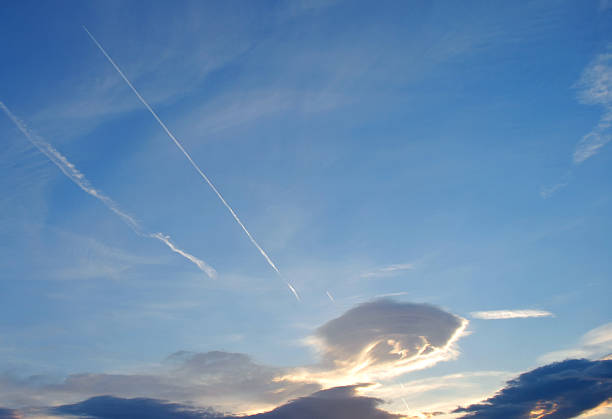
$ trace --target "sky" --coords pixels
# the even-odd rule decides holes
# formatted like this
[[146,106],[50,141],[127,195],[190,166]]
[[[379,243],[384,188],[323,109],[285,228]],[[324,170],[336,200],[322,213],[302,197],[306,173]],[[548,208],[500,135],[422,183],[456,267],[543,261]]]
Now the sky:
[[348,1],[344,0],[127,2],[113,1],[7,1],[0,10],[0,267],[0,418],[158,418],[213,419],[234,417],[343,419],[540,417],[612,417],[612,258],[612,2],[606,0],[474,1]]

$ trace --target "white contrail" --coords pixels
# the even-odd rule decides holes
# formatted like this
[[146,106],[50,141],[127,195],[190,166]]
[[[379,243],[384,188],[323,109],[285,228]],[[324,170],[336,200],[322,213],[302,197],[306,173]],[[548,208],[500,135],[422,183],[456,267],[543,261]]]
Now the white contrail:
[[326,291],[326,294],[331,301],[332,302],[336,303],[335,302],[335,299],[334,298],[330,292],[331,291]]
[[260,245],[256,241],[233,209],[223,197],[211,181],[200,168],[189,154],[148,103],[141,95],[130,81],[102,46],[97,40],[84,25],[83,28],[91,39],[130,88],[142,103],[149,111],[169,137],[184,155],[195,169],[206,182],[231,214],[247,236],[251,242],[258,250],[279,277],[283,280],[294,295],[297,300],[300,301],[300,297],[295,289],[281,274],[279,270],[274,263]]
[[8,108],[4,103],[0,101],[0,107],[17,127],[36,148],[44,154],[71,180],[85,192],[101,201],[106,207],[117,215],[136,233],[141,236],[157,239],[162,242],[173,251],[191,261],[210,277],[214,279],[216,276],[216,271],[210,266],[200,259],[178,248],[170,239],[170,237],[160,233],[151,233],[144,231],[138,222],[130,215],[124,212],[112,199],[93,187],[86,177],[63,155],[38,135],[31,131],[26,124],[16,117]]

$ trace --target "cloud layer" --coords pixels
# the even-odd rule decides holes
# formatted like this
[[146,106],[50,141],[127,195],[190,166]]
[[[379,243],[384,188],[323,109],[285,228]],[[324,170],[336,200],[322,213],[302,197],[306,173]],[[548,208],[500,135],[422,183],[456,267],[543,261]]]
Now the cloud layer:
[[[467,320],[427,304],[402,303],[384,299],[361,304],[321,326],[307,342],[319,351],[319,361],[311,365],[292,367],[278,367],[259,364],[245,354],[216,351],[203,353],[177,352],[160,365],[132,373],[92,373],[71,375],[59,383],[33,387],[27,381],[0,377],[0,403],[10,406],[46,403],[74,403],[83,399],[103,395],[118,397],[156,399],[177,401],[190,400],[194,405],[210,407],[218,411],[246,412],[270,410],[275,406],[328,388],[378,382],[455,357],[457,353],[454,345],[467,325]],[[355,387],[350,392],[360,391],[367,394],[369,388]]]
[[454,413],[467,413],[461,418],[512,418],[533,417],[551,419],[559,419],[575,417],[604,403],[612,398],[612,360],[591,361],[584,359],[575,359],[547,365],[522,374],[518,377],[508,382],[506,387],[501,390],[494,396],[480,403],[456,409]]
[[[376,398],[366,397],[356,395],[356,389],[362,386],[347,386],[334,388],[318,392],[306,397],[299,398],[266,413],[243,416],[243,418],[276,419],[400,419],[399,415],[392,414],[378,408],[382,401]],[[140,398],[128,399],[106,396],[101,396],[89,399],[79,403],[61,406],[51,409],[52,414],[86,417],[93,419],[204,419],[231,419],[237,416],[227,416],[208,409],[197,409],[179,404],[165,402],[161,400]]]

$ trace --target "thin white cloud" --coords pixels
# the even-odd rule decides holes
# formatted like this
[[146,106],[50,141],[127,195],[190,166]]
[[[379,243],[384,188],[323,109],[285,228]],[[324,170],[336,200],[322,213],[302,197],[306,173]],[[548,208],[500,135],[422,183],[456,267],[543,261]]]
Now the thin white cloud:
[[161,233],[150,233],[144,230],[136,219],[124,211],[109,197],[99,190],[94,188],[86,177],[63,155],[41,137],[30,130],[25,123],[15,116],[5,104],[0,101],[0,107],[15,125],[34,146],[44,154],[71,180],[80,188],[85,192],[99,200],[110,210],[118,216],[137,234],[141,236],[157,239],[166,245],[174,252],[179,254],[194,263],[198,268],[204,272],[211,278],[216,278],[216,271],[202,260],[184,251],[171,242],[170,237]]
[[382,267],[366,272],[360,275],[360,277],[365,278],[376,278],[392,276],[399,274],[404,271],[415,269],[415,265],[412,263],[403,263],[401,264],[395,264]]
[[155,119],[168,136],[187,159],[191,165],[205,181],[223,204],[247,236],[251,242],[258,250],[270,266],[285,283],[297,300],[300,301],[299,295],[293,285],[283,277],[275,264],[261,246],[257,242],[240,219],[234,210],[224,198],[215,186],[193,159],[183,146],[156,113],[145,99],[141,95],[110,56],[92,34],[88,30],[84,25],[83,28],[91,39],[142,103]]
[[538,361],[545,363],[560,361],[571,358],[584,358],[597,359],[608,356],[612,354],[612,323],[608,323],[591,330],[584,335],[577,346],[567,349],[550,352],[539,357]]
[[373,298],[384,298],[401,296],[408,295],[409,293],[404,291],[402,292],[398,292],[388,293],[377,295]]
[[522,318],[545,317],[554,317],[553,313],[543,310],[522,309],[520,310],[503,310],[483,311],[471,312],[470,314],[473,318],[480,319],[488,320],[509,319]]
[[543,199],[547,199],[553,196],[554,194],[568,185],[568,181],[563,181],[550,186],[546,186],[541,188],[540,191],[540,195]]
[[[607,52],[599,55],[586,67],[575,86],[578,90],[578,99],[582,104],[603,106],[604,112],[596,126],[581,138],[576,145],[572,154],[572,162],[574,166],[578,166],[597,154],[612,140],[612,133],[610,129],[612,125],[612,53]],[[555,184],[540,188],[540,196],[546,200],[568,185],[571,174],[571,169],[567,175]]]
[[580,164],[596,154],[612,139],[612,135],[609,131],[612,121],[612,53],[604,53],[595,58],[584,71],[577,85],[580,89],[579,94],[579,99],[582,103],[594,105],[597,104],[604,106],[604,114],[594,129],[583,137],[577,145],[573,155],[573,160],[574,164]]

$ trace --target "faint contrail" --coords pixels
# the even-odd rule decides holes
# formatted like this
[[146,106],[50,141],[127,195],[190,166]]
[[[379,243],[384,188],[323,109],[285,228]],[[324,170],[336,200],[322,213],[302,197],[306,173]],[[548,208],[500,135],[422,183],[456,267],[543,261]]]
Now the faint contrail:
[[335,300],[331,293],[329,292],[331,291],[326,291],[326,294],[331,301],[331,302],[335,302]]
[[71,180],[85,192],[101,201],[109,209],[121,218],[137,234],[144,237],[154,238],[162,242],[172,250],[194,263],[201,270],[206,273],[209,277],[214,279],[216,276],[216,271],[210,266],[203,261],[177,247],[170,239],[170,237],[160,233],[151,233],[144,231],[140,225],[133,217],[122,210],[112,199],[93,187],[86,177],[63,155],[48,143],[41,137],[30,130],[27,125],[15,116],[4,103],[0,101],[0,107],[17,127],[36,148],[44,154]]
[[223,197],[211,181],[200,168],[189,154],[148,103],[141,95],[130,81],[102,46],[97,40],[84,25],[83,28],[91,39],[142,103],[149,111],[169,137],[180,150],[199,174],[206,182],[231,214],[232,216],[242,229],[252,243],[276,273],[286,284],[299,302],[300,298],[295,288],[281,275],[279,270],[274,263],[260,245],[256,241],[233,209]]

